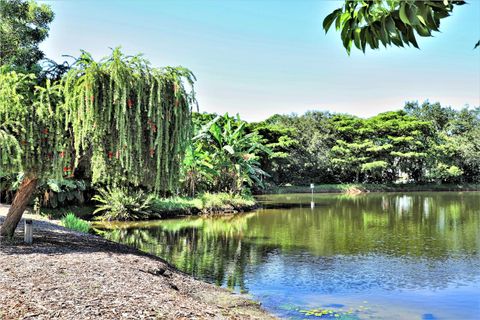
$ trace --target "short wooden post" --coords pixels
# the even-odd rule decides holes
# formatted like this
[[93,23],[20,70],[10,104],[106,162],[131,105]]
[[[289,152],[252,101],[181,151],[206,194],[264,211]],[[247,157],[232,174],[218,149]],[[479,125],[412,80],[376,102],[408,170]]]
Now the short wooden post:
[[311,194],[311,209],[314,209],[315,205],[314,198],[314,184],[312,183],[310,184]]
[[24,242],[28,244],[32,244],[33,242],[33,222],[31,219],[27,219],[26,218],[25,223]]

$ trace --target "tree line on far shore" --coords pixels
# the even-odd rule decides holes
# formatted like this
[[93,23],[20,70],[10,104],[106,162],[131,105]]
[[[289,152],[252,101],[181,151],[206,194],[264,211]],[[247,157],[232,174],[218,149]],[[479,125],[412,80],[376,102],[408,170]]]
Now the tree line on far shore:
[[[231,132],[237,128],[250,137],[256,137],[251,146],[256,146],[254,152],[239,155],[239,162],[246,160],[255,161],[255,166],[245,169],[252,176],[245,181],[251,181],[254,188],[270,185],[283,185],[287,184],[302,185],[313,183],[392,183],[396,182],[413,183],[474,183],[480,181],[480,107],[466,108],[458,110],[427,101],[421,104],[409,101],[402,110],[381,113],[371,118],[361,118],[346,114],[337,114],[328,112],[310,111],[302,115],[275,115],[264,121],[256,123],[246,123],[236,118],[225,115],[216,121],[216,126],[227,126]],[[209,173],[213,167],[212,148],[227,151],[220,146],[215,146],[215,138],[206,142],[193,141],[192,148],[196,150],[194,161],[189,158],[189,164],[197,162],[197,166],[184,171],[190,175],[189,186],[196,185],[197,189],[214,190],[218,185]],[[215,119],[215,115],[207,114],[194,114],[193,119],[195,128],[200,128]],[[194,171],[196,180],[191,180]]]

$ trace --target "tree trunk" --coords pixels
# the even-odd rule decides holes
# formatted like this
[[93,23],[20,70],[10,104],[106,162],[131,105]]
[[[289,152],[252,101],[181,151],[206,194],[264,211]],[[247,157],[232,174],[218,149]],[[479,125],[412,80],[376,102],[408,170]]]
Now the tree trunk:
[[19,188],[16,193],[15,197],[5,220],[0,230],[0,235],[5,237],[12,238],[14,234],[16,228],[26,208],[34,193],[38,183],[38,177],[34,175],[26,175],[23,180]]

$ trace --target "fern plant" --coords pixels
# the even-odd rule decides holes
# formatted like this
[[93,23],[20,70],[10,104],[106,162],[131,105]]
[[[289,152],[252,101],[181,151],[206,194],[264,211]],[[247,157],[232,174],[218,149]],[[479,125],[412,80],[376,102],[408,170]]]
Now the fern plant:
[[96,210],[94,211],[94,215],[99,215],[99,219],[111,221],[114,220],[138,220],[147,218],[152,215],[151,208],[156,198],[154,194],[147,195],[142,191],[131,193],[125,189],[117,188],[108,188],[104,189],[100,189],[97,194],[91,199],[99,203]]

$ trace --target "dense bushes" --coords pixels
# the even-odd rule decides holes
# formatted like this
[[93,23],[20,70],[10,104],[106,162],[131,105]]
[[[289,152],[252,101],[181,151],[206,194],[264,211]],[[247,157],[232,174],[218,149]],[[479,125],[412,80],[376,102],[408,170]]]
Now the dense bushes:
[[86,201],[84,193],[87,189],[87,184],[84,180],[64,179],[49,179],[46,184],[39,187],[39,193],[42,198],[42,206],[51,208],[55,208],[64,206],[68,204],[76,204],[81,205]]
[[[88,190],[88,182],[80,179],[70,179],[49,179],[44,183],[40,184],[37,189],[34,196],[35,200],[39,202],[42,207],[54,209],[60,207],[64,207],[70,205],[82,205],[90,200],[90,194],[92,190]],[[0,172],[0,202],[7,203],[11,203],[16,191],[18,188],[24,177],[22,173],[18,174],[2,175]]]
[[224,193],[218,193],[214,194],[208,193],[199,194],[196,198],[181,197],[160,198],[152,194],[145,194],[142,192],[129,192],[124,189],[102,189],[93,199],[99,203],[98,209],[94,213],[102,220],[135,220],[161,218],[178,215],[182,215],[202,213],[207,214],[221,212],[235,212],[248,210],[254,208],[256,203],[252,196]]
[[213,194],[209,193],[205,193],[200,196],[200,200],[202,204],[201,210],[205,213],[225,212],[232,211],[242,211],[254,208],[256,204],[255,200],[251,196],[235,194],[225,193],[219,193]]

